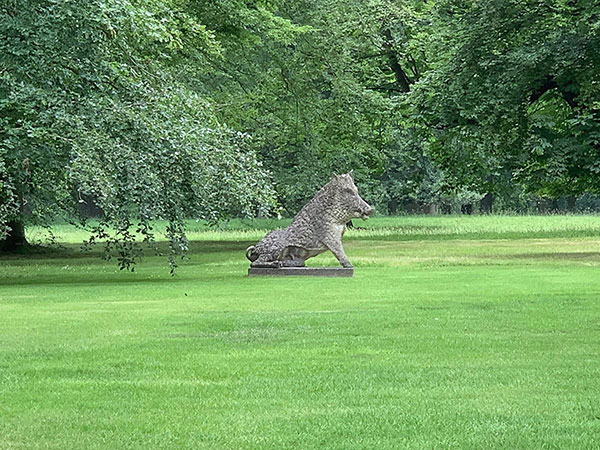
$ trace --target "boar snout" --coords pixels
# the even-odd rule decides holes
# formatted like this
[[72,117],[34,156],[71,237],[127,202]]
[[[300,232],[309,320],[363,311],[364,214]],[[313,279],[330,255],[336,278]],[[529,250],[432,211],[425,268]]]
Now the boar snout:
[[360,201],[360,216],[362,219],[366,219],[374,214],[374,208],[373,208],[363,200],[361,198]]

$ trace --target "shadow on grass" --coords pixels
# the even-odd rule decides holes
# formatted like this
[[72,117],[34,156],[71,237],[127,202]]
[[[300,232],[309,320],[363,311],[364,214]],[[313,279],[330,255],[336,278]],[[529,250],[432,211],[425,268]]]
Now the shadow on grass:
[[385,228],[373,228],[359,233],[344,237],[344,240],[406,241],[418,241],[422,240],[426,241],[477,240],[504,240],[509,239],[513,240],[528,239],[574,238],[596,238],[600,235],[597,230],[567,230],[523,232],[508,231],[504,232],[484,232],[444,233],[436,233],[428,234],[424,233],[406,234],[385,233],[380,235],[370,235],[369,232],[377,233],[386,230]]
[[26,277],[15,275],[4,276],[0,277],[0,286],[20,286],[47,285],[92,286],[100,285],[104,286],[113,285],[125,285],[155,283],[176,282],[179,278],[170,276],[167,268],[164,276],[154,277],[145,276],[140,277],[130,273],[125,276],[116,276],[116,273],[112,273],[97,275],[84,274],[54,275],[38,275],[34,277]]
[[595,260],[600,261],[600,252],[540,252],[538,253],[523,253],[519,254],[497,255],[496,258],[525,260],[529,259],[540,260],[573,260],[577,261],[584,260]]
[[[23,251],[16,253],[0,253],[0,266],[3,263],[18,263],[19,261],[40,260],[51,260],[56,259],[58,264],[64,263],[63,259],[73,259],[98,258],[102,263],[103,248],[101,244],[89,250],[83,250],[80,244],[63,244],[60,246],[35,246],[32,251]],[[247,247],[256,242],[250,241],[190,241],[188,255],[217,253],[238,252],[243,255]],[[161,242],[156,245],[160,253],[156,253],[154,249],[142,246],[145,257],[159,257],[168,255],[169,249],[167,242]],[[110,255],[116,258],[116,253]]]
[[[155,285],[187,283],[191,278],[193,282],[218,282],[229,283],[233,280],[241,280],[247,278],[247,268],[232,271],[219,273],[211,272],[195,273],[191,277],[189,271],[183,276],[179,276],[180,272],[176,272],[175,276],[171,276],[166,261],[164,267],[157,274],[151,275],[127,272],[122,274],[117,270],[103,274],[73,273],[66,275],[60,274],[47,274],[31,276],[25,276],[13,274],[0,277],[0,287],[6,287],[57,286],[76,286],[81,287],[90,286],[98,286],[102,288],[113,286],[129,286],[150,284]],[[182,272],[186,269],[180,268]]]
[[[158,246],[163,255],[158,255],[151,249],[147,250],[137,263],[135,271],[121,274],[118,265],[117,259],[106,260],[102,258],[103,254],[102,247],[98,246],[90,251],[82,251],[80,244],[67,244],[61,247],[53,247],[37,248],[35,252],[14,254],[0,254],[0,286],[61,285],[93,286],[98,285],[129,285],[147,283],[175,283],[182,280],[179,274],[184,272],[186,280],[194,270],[194,281],[212,281],[231,278],[230,272],[200,272],[190,267],[207,265],[216,260],[221,261],[233,252],[239,255],[240,261],[246,261],[244,254],[245,250],[250,243],[233,241],[190,242],[188,255],[189,259],[176,261],[181,266],[174,277],[170,275],[166,255],[169,251],[167,243],[160,242]],[[237,269],[236,261],[232,261],[231,266]],[[240,276],[247,274],[245,266]]]

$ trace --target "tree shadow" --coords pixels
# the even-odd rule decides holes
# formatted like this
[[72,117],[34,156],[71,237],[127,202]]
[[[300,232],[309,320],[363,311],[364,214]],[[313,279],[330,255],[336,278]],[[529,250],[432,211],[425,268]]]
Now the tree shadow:
[[[168,243],[158,243],[162,256],[149,249],[136,265],[133,272],[119,271],[116,257],[108,261],[102,258],[103,252],[101,248],[95,248],[90,251],[82,251],[80,244],[67,244],[59,248],[48,248],[31,253],[0,255],[0,286],[65,285],[91,286],[104,285],[127,285],[151,283],[176,283],[184,279],[189,279],[190,272],[194,270],[194,281],[211,281],[228,278],[228,273],[198,273],[194,266],[201,267],[206,264],[216,261],[238,268],[242,261],[246,262],[244,254],[246,248],[252,242],[228,241],[192,241],[189,246],[188,259],[176,261],[180,266],[174,277],[170,275],[166,256],[169,252]],[[246,266],[240,271],[240,276],[246,274]],[[239,255],[239,261],[230,256]],[[184,277],[178,276],[182,272]]]
[[[101,258],[104,253],[102,244],[95,245],[89,250],[83,250],[81,244],[62,244],[59,246],[42,246],[36,245],[32,251],[24,251],[12,253],[0,253],[0,266],[4,263],[18,263],[19,261],[42,260],[75,259],[98,258],[101,263],[105,261]],[[243,254],[247,247],[255,243],[254,241],[190,241],[188,245],[189,248],[188,255],[231,252],[238,251]],[[169,255],[169,251],[168,242],[159,242],[156,246],[157,251],[153,248],[142,245],[142,249],[144,253],[143,257],[157,257]],[[117,253],[111,253],[111,256],[115,257]],[[57,261],[58,265],[64,261]]]
[[535,253],[525,253],[502,255],[495,255],[495,258],[502,259],[520,259],[524,260],[528,259],[537,260],[571,260],[575,261],[588,260],[596,260],[600,262],[600,252],[537,252]]

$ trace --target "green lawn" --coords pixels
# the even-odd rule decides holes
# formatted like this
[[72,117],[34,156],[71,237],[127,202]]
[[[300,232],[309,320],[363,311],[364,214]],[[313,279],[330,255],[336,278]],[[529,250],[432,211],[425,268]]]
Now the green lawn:
[[[378,218],[355,224],[368,229],[351,230],[345,239],[346,252],[355,266],[354,279],[274,278],[247,278],[244,249],[276,221],[231,222],[218,231],[207,231],[203,224],[190,221],[192,242],[190,257],[171,278],[164,257],[146,257],[133,273],[119,271],[115,264],[77,250],[83,233],[58,225],[56,235],[65,247],[30,257],[5,257],[0,260],[0,448],[108,449],[117,448],[340,448],[600,449],[600,216],[485,217],[422,217]],[[312,265],[332,265],[336,262],[330,254],[311,260]],[[28,235],[34,240],[44,233],[34,229]]]

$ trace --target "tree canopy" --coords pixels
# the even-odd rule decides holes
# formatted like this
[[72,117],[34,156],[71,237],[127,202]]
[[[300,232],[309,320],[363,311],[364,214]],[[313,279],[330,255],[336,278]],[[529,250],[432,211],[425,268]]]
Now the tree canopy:
[[600,108],[600,12],[597,1],[539,1],[491,0],[482,2],[463,2],[459,8],[456,2],[438,2],[436,23],[440,37],[434,47],[439,58],[416,94],[415,104],[420,117],[431,130],[432,154],[456,183],[476,186],[489,185],[488,189],[498,189],[500,180],[519,183],[527,189],[554,196],[598,192],[600,185]]
[[83,223],[76,205],[92,199],[104,212],[99,225],[92,230],[94,239],[108,239],[108,249],[118,250],[122,267],[130,266],[138,250],[131,229],[134,224],[152,243],[151,219],[169,220],[168,233],[174,255],[186,248],[183,217],[196,217],[215,223],[228,217],[265,215],[280,208],[292,215],[332,173],[353,169],[364,195],[384,212],[395,212],[405,203],[442,205],[482,198],[484,194],[509,197],[525,193],[551,197],[600,192],[600,7],[593,0],[441,0],[400,2],[389,0],[220,0],[209,2],[186,0],[5,0],[0,7],[0,236],[16,235],[24,223],[48,224],[60,217]]
[[122,267],[130,267],[136,245],[130,229],[134,220],[149,242],[153,239],[149,224],[150,219],[161,218],[170,220],[169,237],[174,253],[185,249],[183,217],[197,217],[215,221],[238,213],[249,215],[266,212],[274,205],[269,175],[248,145],[249,137],[219,122],[208,99],[191,88],[187,73],[205,71],[206,57],[219,57],[220,45],[212,34],[177,2],[11,0],[3,3],[0,19],[0,141],[3,233],[25,222],[46,224],[58,217],[76,218],[76,206],[84,195],[94,198],[104,213],[101,224],[93,229],[95,238],[107,238],[106,229],[117,230],[109,239],[110,247],[118,249]]

